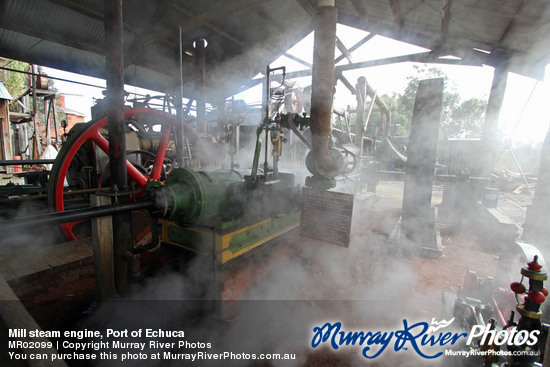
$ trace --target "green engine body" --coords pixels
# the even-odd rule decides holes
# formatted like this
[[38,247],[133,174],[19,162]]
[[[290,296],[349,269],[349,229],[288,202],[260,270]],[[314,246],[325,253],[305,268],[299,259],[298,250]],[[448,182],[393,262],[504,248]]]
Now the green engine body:
[[235,171],[198,172],[185,168],[180,168],[172,171],[167,177],[162,191],[163,199],[167,208],[163,225],[162,238],[163,242],[184,247],[194,251],[200,251],[205,248],[211,249],[214,242],[218,260],[223,263],[282,234],[299,225],[301,198],[301,188],[295,185],[295,176],[291,173],[280,173],[269,181],[258,178],[255,182]]

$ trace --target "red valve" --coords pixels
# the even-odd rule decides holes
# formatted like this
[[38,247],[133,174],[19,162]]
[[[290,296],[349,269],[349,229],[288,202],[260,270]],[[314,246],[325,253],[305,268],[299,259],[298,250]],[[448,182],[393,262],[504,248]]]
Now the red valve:
[[533,261],[528,263],[528,269],[531,271],[536,272],[540,272],[540,271],[542,267],[537,261],[539,256],[535,255]]
[[537,304],[541,304],[545,301],[545,297],[543,293],[538,291],[533,291],[533,290],[529,292],[528,297],[531,301]]
[[513,292],[517,294],[522,294],[526,292],[526,288],[522,283],[518,282],[514,282],[510,284],[510,287]]

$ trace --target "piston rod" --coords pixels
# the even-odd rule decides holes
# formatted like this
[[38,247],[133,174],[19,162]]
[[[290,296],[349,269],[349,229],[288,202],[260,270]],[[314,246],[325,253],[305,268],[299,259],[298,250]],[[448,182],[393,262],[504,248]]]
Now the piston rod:
[[10,230],[25,227],[51,224],[51,225],[63,223],[80,221],[103,216],[111,215],[133,211],[152,208],[155,206],[155,202],[151,200],[144,200],[134,202],[96,207],[77,209],[40,215],[12,220],[8,220],[0,221],[0,228],[8,229]]

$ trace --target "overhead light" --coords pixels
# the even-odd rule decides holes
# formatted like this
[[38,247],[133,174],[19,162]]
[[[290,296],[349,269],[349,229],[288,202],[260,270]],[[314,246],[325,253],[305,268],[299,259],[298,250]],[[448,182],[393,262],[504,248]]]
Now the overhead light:
[[[208,43],[206,39],[200,39],[204,41],[204,47],[205,49],[208,45]],[[197,48],[196,47],[197,42],[195,40],[193,43],[193,48]]]

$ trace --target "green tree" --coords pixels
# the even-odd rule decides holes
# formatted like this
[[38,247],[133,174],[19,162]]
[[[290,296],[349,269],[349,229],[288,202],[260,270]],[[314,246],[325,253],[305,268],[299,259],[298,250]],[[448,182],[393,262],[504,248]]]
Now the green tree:
[[432,78],[445,78],[445,84],[442,105],[440,131],[440,139],[455,138],[477,138],[481,136],[481,130],[484,119],[487,102],[477,98],[473,98],[463,101],[456,90],[456,86],[451,82],[442,70],[432,66],[422,66],[414,65],[416,73],[408,78],[409,81],[404,93],[397,98],[399,102],[397,112],[407,120],[403,124],[405,132],[410,133],[410,126],[418,85],[421,80]]
[[[15,97],[21,94],[29,85],[29,78],[26,74],[2,70],[1,79],[10,94]],[[29,64],[19,61],[2,58],[0,58],[0,65],[11,69],[23,71],[29,71]]]

